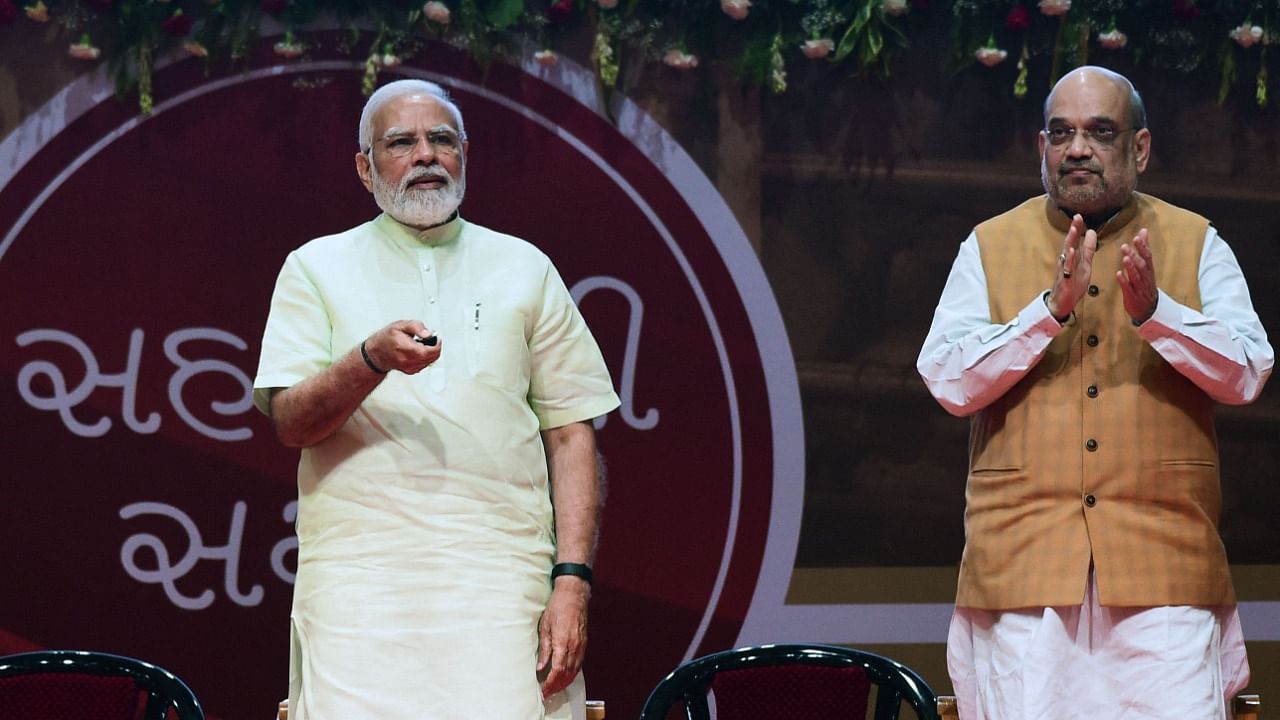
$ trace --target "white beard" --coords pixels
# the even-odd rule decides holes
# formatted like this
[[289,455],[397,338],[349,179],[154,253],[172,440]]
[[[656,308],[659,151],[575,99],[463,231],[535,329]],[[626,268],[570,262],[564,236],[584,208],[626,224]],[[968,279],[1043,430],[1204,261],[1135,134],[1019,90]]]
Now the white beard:
[[[375,164],[370,163],[371,176],[375,201],[382,210],[401,223],[416,227],[434,226],[443,223],[457,210],[465,194],[465,165],[460,169],[459,176],[456,180],[438,163],[416,167],[405,175],[397,187],[379,176]],[[443,178],[446,184],[439,189],[409,189],[409,182],[427,176]]]

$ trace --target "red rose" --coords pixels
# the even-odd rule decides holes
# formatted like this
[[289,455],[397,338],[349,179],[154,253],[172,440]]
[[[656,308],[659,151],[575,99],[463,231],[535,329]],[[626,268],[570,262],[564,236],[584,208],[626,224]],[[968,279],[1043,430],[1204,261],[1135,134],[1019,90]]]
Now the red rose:
[[1180,20],[1187,21],[1198,19],[1201,13],[1194,0],[1173,0],[1173,4],[1172,9],[1174,16]]
[[288,0],[262,0],[260,6],[262,11],[273,16],[277,16],[284,12],[288,6]]
[[572,0],[556,0],[547,8],[547,15],[552,22],[559,23],[565,22],[572,16],[573,8],[573,4]]
[[1018,4],[1011,8],[1006,18],[1005,22],[1006,26],[1009,30],[1017,32],[1026,30],[1031,25],[1031,15],[1028,9],[1024,5]]
[[11,0],[0,0],[0,24],[9,24],[13,23],[18,14],[18,9]]
[[175,37],[182,37],[187,35],[191,30],[194,21],[192,17],[179,10],[161,23],[162,29],[168,34]]
[[85,4],[97,11],[101,12],[105,12],[110,10],[113,4],[113,0],[84,0]]

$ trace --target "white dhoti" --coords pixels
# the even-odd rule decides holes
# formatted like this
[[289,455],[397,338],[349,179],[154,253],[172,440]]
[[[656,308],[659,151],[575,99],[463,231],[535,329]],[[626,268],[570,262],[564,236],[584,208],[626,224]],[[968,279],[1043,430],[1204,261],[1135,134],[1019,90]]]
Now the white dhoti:
[[1241,625],[1235,607],[1209,608],[1182,606],[1146,608],[1101,607],[1091,577],[1083,605],[1002,611],[957,608],[952,619],[948,641],[948,666],[962,720],[1066,720],[1076,718],[1106,718],[1110,720],[1220,720],[1231,717],[1229,702],[1250,680]]

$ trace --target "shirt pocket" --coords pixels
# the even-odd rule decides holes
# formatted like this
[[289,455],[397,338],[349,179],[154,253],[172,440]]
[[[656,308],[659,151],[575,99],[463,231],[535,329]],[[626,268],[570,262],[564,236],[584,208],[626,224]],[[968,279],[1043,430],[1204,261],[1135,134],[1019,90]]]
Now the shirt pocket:
[[469,310],[467,366],[472,379],[495,388],[511,391],[519,389],[525,374],[524,369],[528,364],[529,351],[525,331],[524,317],[520,313],[475,303]]

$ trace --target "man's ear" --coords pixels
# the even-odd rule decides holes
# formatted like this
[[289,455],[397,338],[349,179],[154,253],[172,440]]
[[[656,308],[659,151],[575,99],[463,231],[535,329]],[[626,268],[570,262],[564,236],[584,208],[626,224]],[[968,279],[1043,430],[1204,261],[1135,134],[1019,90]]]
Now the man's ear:
[[1150,158],[1151,148],[1151,134],[1148,128],[1143,128],[1136,131],[1134,139],[1135,164],[1137,172],[1140,174],[1145,171]]
[[362,183],[370,193],[373,191],[371,158],[368,153],[362,152],[358,152],[355,157],[355,161],[357,173]]

